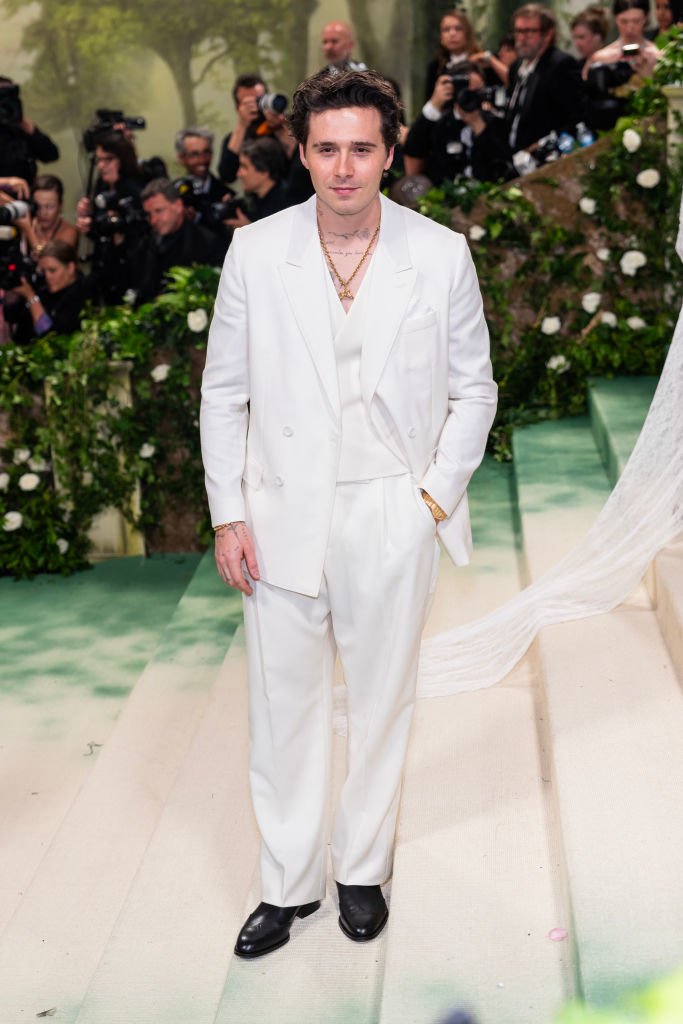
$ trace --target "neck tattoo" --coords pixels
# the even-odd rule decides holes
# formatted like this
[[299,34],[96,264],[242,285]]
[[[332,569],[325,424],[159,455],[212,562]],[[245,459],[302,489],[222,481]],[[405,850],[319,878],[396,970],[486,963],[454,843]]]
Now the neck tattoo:
[[368,246],[362,256],[359,262],[350,276],[346,281],[343,280],[336,267],[328,250],[319,227],[318,232],[321,246],[331,269],[341,285],[341,290],[338,294],[340,299],[348,298],[352,300],[355,298],[349,290],[349,285],[360,269],[367,257],[378,236],[380,228],[380,221],[377,226]]

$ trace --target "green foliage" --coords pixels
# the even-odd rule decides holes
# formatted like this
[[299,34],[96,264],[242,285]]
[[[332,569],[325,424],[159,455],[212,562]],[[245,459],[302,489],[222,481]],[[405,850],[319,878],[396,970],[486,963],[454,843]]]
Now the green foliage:
[[[420,212],[444,224],[451,224],[455,213],[458,225],[468,230],[471,250],[477,269],[491,335],[494,375],[499,384],[499,409],[491,436],[491,448],[499,459],[511,459],[511,433],[516,426],[584,412],[587,382],[593,376],[660,373],[681,302],[679,275],[672,281],[669,262],[673,259],[682,175],[666,167],[665,138],[659,121],[623,118],[612,132],[610,147],[595,158],[581,178],[582,202],[563,223],[541,211],[542,203],[532,201],[539,179],[529,188],[526,183],[489,186],[454,183],[429,191],[420,203]],[[542,183],[553,190],[558,184],[548,176]]]
[[578,1003],[573,1003],[564,1008],[555,1019],[554,1024],[678,1024],[683,1018],[683,972],[679,971],[636,992],[630,993],[621,998],[615,1007],[601,1009],[588,1007]]
[[[210,314],[218,280],[215,268],[175,268],[168,293],[136,310],[129,306],[98,311],[82,322],[82,331],[70,337],[48,336],[25,348],[7,344],[0,351],[0,413],[6,416],[11,438],[0,451],[0,574],[27,577],[42,571],[66,573],[85,567],[88,548],[87,532],[96,514],[110,505],[118,509],[142,531],[156,528],[167,511],[192,512],[203,527],[204,540],[208,538],[202,468],[198,453],[198,388]],[[134,514],[132,500],[137,479],[141,486],[140,514]],[[132,406],[120,382],[130,373]]]

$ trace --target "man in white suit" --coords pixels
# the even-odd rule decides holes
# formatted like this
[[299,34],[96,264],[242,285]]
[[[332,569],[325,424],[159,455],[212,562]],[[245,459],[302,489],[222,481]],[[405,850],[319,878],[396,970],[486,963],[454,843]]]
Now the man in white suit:
[[[414,701],[420,637],[435,581],[439,537],[457,564],[467,563],[472,545],[465,487],[481,459],[497,402],[480,294],[468,247],[461,236],[379,196],[379,185],[398,136],[399,113],[393,89],[377,73],[351,70],[332,76],[323,71],[304,82],[295,93],[290,123],[317,194],[305,203],[236,232],[221,277],[210,334],[202,391],[202,446],[219,574],[243,592],[250,694],[250,776],[254,808],[262,837],[261,878],[263,901],[247,919],[234,950],[241,957],[257,957],[287,943],[293,921],[317,910],[325,893],[329,828],[342,931],[357,942],[372,939],[383,929],[388,912],[380,886],[390,875],[402,771]],[[333,818],[328,812],[333,668],[337,653],[344,671],[348,706],[347,777]]]

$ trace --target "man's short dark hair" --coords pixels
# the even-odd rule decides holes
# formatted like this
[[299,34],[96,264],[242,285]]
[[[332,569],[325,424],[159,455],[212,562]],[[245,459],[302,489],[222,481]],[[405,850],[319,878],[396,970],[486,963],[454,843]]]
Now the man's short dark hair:
[[517,18],[536,18],[539,20],[540,28],[543,33],[556,29],[556,18],[552,11],[544,5],[539,3],[527,3],[513,12],[512,21],[513,26]]
[[155,178],[146,185],[142,191],[140,200],[143,204],[146,200],[160,195],[170,202],[174,202],[180,198],[179,194],[174,184],[167,178]]
[[288,118],[289,127],[296,140],[305,147],[309,131],[310,115],[328,110],[355,107],[376,109],[380,115],[382,136],[387,152],[395,145],[399,136],[401,105],[393,87],[386,79],[375,71],[363,70],[347,70],[337,74],[324,70],[303,81],[294,94],[291,113]]
[[267,93],[267,87],[266,83],[262,77],[255,73],[243,73],[238,76],[234,83],[232,90],[232,95],[236,106],[238,103],[238,98],[237,93],[240,88],[253,88],[262,84]]
[[240,148],[240,153],[249,159],[257,171],[265,173],[277,184],[286,174],[286,156],[283,147],[276,139],[266,136],[253,139],[246,139]]

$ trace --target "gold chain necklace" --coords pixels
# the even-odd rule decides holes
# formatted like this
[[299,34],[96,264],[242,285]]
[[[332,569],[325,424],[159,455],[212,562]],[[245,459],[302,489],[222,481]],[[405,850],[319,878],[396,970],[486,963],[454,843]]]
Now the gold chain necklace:
[[377,227],[371,239],[369,244],[353,272],[346,281],[343,280],[336,267],[325,244],[320,228],[318,226],[318,233],[322,249],[329,263],[331,269],[339,281],[342,290],[338,293],[340,299],[348,298],[353,300],[354,297],[349,290],[349,285],[362,266],[378,236],[380,228],[379,221]]

